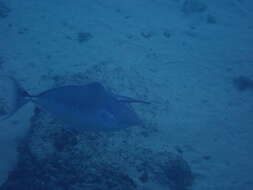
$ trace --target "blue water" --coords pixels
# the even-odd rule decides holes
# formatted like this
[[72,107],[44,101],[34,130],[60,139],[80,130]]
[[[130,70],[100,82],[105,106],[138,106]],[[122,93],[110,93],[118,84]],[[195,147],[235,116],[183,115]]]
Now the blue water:
[[98,81],[113,93],[127,96],[151,102],[151,105],[133,105],[133,109],[143,121],[142,125],[132,127],[114,132],[82,133],[64,128],[65,123],[31,104],[24,106],[12,117],[0,123],[0,190],[47,190],[52,189],[75,190],[161,190],[165,189],[178,190],[208,190],[212,189],[249,190],[253,188],[252,172],[253,168],[252,160],[253,128],[252,106],[253,94],[253,2],[249,0],[139,0],[118,1],[86,0],[66,1],[0,0],[0,74],[11,76],[18,80],[22,87],[31,94],[38,94],[46,90],[65,85],[80,85]]

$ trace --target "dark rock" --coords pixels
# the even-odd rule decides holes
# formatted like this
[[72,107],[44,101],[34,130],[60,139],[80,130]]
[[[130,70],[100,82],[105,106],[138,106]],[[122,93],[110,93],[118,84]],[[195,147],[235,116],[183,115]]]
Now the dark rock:
[[170,182],[172,189],[179,190],[185,190],[189,188],[193,185],[194,178],[192,174],[191,170],[187,162],[182,159],[175,159],[177,160],[173,160],[166,164],[164,168],[163,169],[165,174]]
[[163,33],[163,35],[164,37],[169,39],[171,36],[171,32],[167,30],[166,29]]
[[215,16],[209,14],[207,15],[207,19],[206,19],[208,24],[216,24],[217,22],[217,20]]
[[233,79],[233,83],[237,90],[242,91],[249,90],[253,90],[253,80],[245,76],[241,76],[237,77]]
[[144,171],[148,171],[149,173],[150,178],[152,178],[162,184],[167,184],[170,189],[173,190],[185,190],[189,189],[193,185],[194,179],[191,169],[187,162],[180,156],[167,152],[161,152],[156,154],[152,153],[148,153],[151,157],[148,156],[143,163],[142,167]]
[[150,31],[143,31],[142,33],[141,31],[141,36],[146,39],[149,39],[153,37],[154,35],[154,33]]
[[5,62],[4,58],[0,56],[0,69],[2,69]]
[[10,8],[2,1],[0,1],[0,18],[6,18],[8,16],[10,12]]
[[79,32],[78,34],[78,38],[77,38],[79,43],[87,42],[88,41],[92,39],[93,37],[93,35],[91,33],[87,32]]
[[21,28],[18,30],[18,34],[25,34],[30,30],[27,28]]
[[207,7],[206,4],[205,4],[200,0],[185,0],[183,4],[182,9],[183,13],[189,15],[187,14],[197,13],[201,13],[205,11],[206,11]]
[[205,160],[211,160],[212,157],[209,155],[204,155],[203,158]]

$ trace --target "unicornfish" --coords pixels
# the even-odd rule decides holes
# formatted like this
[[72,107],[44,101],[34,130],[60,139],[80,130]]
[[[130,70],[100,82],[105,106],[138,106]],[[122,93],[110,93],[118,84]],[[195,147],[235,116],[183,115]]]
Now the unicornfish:
[[12,89],[12,97],[10,101],[11,107],[7,112],[9,113],[1,119],[6,119],[12,115],[25,104],[30,101],[34,103],[40,108],[50,113],[55,117],[65,122],[68,127],[81,131],[109,131],[116,130],[143,124],[142,120],[138,116],[130,104],[133,103],[143,103],[148,104],[149,102],[115,94],[105,89],[101,83],[95,82],[83,85],[72,85],[64,86],[47,90],[37,95],[31,95],[22,88],[15,79],[9,77],[5,77]]

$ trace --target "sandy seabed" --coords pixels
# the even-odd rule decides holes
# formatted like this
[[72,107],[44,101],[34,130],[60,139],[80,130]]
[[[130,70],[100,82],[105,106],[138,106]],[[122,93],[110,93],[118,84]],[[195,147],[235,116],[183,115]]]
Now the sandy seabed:
[[[184,158],[190,165],[196,177],[193,189],[206,190],[214,189],[249,190],[253,188],[252,173],[253,168],[252,159],[253,111],[252,107],[253,91],[253,56],[252,52],[253,36],[253,3],[249,0],[240,1],[234,0],[215,0],[211,1],[197,0],[157,0],[121,1],[81,0],[65,2],[59,0],[53,1],[36,1],[0,0],[0,72],[15,77],[28,92],[36,94],[50,88],[63,84],[62,78],[74,78],[77,82],[89,75],[89,81],[99,81],[117,93],[151,101],[151,106],[137,106],[136,109],[145,122],[148,131],[155,131],[146,138],[137,140],[136,144],[158,151],[168,151],[182,154]],[[29,126],[29,120],[33,111],[33,105],[29,104],[19,110],[17,114],[7,121],[1,122],[0,145],[0,181],[4,182],[17,161],[16,146],[25,135]],[[97,75],[90,76],[90,72]]]

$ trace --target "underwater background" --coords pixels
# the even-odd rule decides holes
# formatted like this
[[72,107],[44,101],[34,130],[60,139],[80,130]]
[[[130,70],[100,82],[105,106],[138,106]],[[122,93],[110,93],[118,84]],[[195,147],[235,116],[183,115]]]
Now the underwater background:
[[98,81],[115,93],[150,101],[150,105],[132,105],[144,124],[113,132],[81,133],[65,129],[62,123],[49,114],[41,110],[31,103],[24,106],[12,117],[0,123],[0,190],[166,190],[239,190],[253,190],[253,148],[253,19],[253,0],[130,0],[126,1],[112,0],[82,0],[68,1],[0,0],[0,74],[12,76],[31,94],[38,94],[49,89],[70,84],[78,85]]

